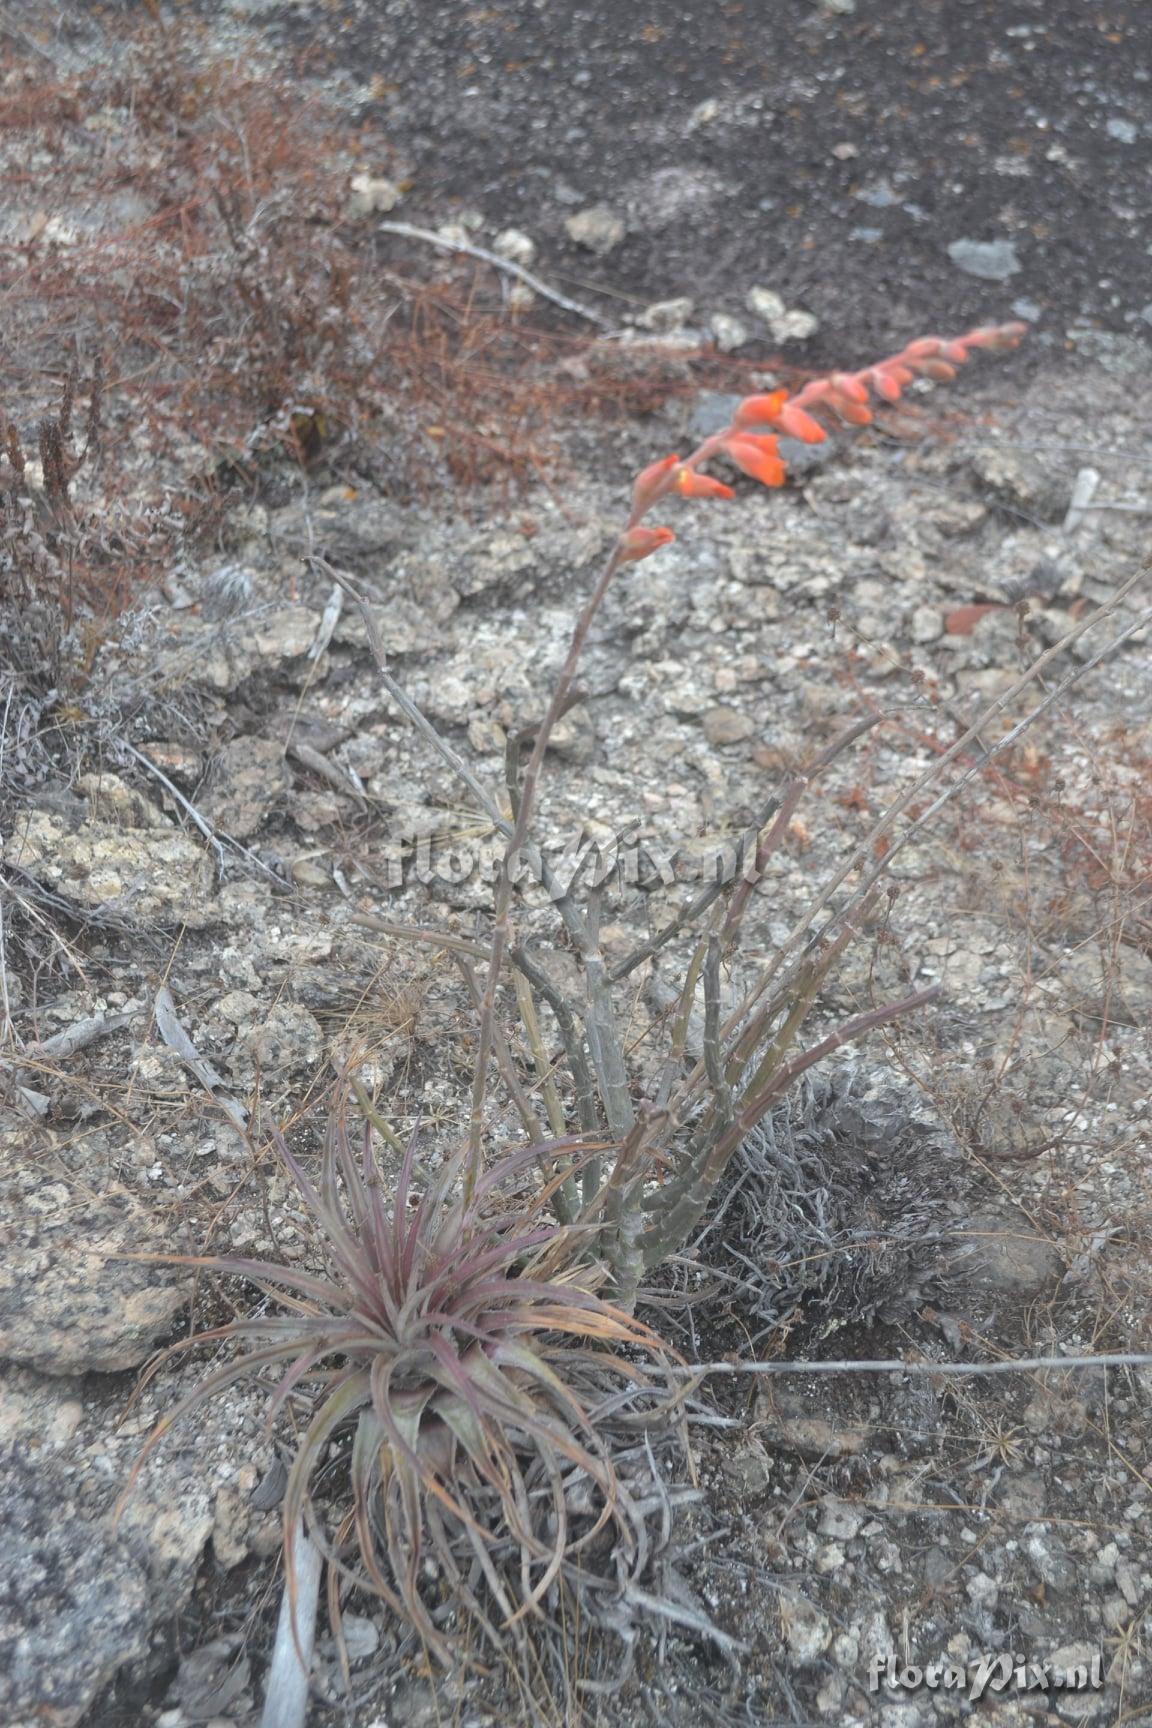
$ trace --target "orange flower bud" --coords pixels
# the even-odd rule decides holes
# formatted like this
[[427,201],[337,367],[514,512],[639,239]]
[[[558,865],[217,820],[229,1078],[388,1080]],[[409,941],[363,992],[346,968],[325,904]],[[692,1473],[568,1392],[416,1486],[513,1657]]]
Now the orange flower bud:
[[827,434],[824,428],[809,414],[802,408],[787,404],[780,413],[776,422],[780,433],[808,444],[820,443],[826,440]]
[[650,465],[639,474],[634,484],[632,499],[633,512],[642,513],[660,496],[668,490],[671,473],[681,459],[676,455],[671,455]]
[[845,398],[837,393],[830,395],[830,403],[843,420],[854,425],[866,425],[871,423],[872,415],[869,408],[855,401]]
[[877,394],[885,401],[894,402],[900,399],[901,393],[901,386],[890,370],[880,367],[872,370],[870,374],[870,381]]
[[750,396],[744,399],[739,403],[733,418],[733,426],[740,428],[752,425],[773,424],[787,399],[789,393],[785,388],[770,393]]
[[956,377],[956,367],[943,360],[937,359],[925,359],[917,362],[917,369],[922,376],[937,381],[950,381]]
[[779,487],[784,484],[786,471],[784,464],[776,453],[764,447],[770,442],[775,445],[775,439],[754,439],[747,437],[736,437],[726,441],[723,448],[741,471],[768,487]]
[[861,405],[866,405],[868,401],[868,392],[865,386],[856,376],[842,373],[833,373],[830,380],[833,391],[846,399]]
[[1020,322],[1010,322],[1001,326],[978,330],[963,338],[966,343],[985,348],[992,352],[1001,352],[1014,349],[1028,329],[1028,325]]
[[647,527],[639,526],[628,529],[621,537],[619,543],[619,563],[642,560],[673,541],[676,537],[671,530],[665,527]]
[[732,499],[734,495],[733,489],[710,476],[701,474],[689,467],[683,465],[677,472],[673,485],[675,491],[686,497]]

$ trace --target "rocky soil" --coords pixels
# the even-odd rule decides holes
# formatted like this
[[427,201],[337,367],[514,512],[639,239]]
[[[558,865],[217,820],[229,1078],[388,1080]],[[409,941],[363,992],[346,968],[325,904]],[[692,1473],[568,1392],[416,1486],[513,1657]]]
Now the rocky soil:
[[[727,338],[716,320],[803,312],[811,296],[653,312],[635,291],[632,332],[562,366],[682,366],[677,392],[623,424],[590,417],[559,428],[560,468],[510,494],[400,493],[336,452],[304,471],[270,460],[247,495],[233,494],[214,543],[195,543],[92,640],[63,644],[84,673],[63,702],[29,664],[7,665],[3,778],[4,1198],[0,1271],[0,1717],[13,1728],[255,1723],[275,1620],[283,1434],[265,1434],[260,1389],[231,1390],[162,1440],[115,1511],[152,1423],[207,1371],[205,1351],[139,1381],[156,1348],[227,1318],[253,1295],[135,1255],[218,1251],[308,1259],[305,1227],[284,1174],[245,1137],[248,1124],[303,1118],[339,1070],[355,1063],[401,1132],[421,1120],[430,1159],[457,1139],[471,1076],[473,1010],[442,951],[353,922],[362,915],[472,936],[486,927],[495,836],[381,687],[360,621],[314,556],[351,573],[371,600],[394,674],[487,786],[501,786],[506,738],[538,718],[636,467],[723,424],[728,403],[681,356]],[[1147,1349],[1152,981],[1152,664],[1146,586],[1047,670],[1055,683],[1129,626],[1136,627],[900,854],[891,902],[819,1000],[816,1028],[915,985],[940,981],[944,995],[923,1017],[847,1050],[745,1152],[695,1255],[654,1290],[647,1317],[694,1360],[1055,1357]],[[768,954],[873,821],[1046,646],[1114,595],[1148,549],[1152,349],[1125,329],[1062,327],[1026,361],[993,361],[913,400],[917,420],[797,451],[787,489],[677,510],[675,544],[621,574],[594,629],[574,706],[549,751],[540,828],[558,847],[638,832],[638,868],[613,892],[603,945],[612,955],[663,924],[710,857],[849,721],[880,708],[890,717],[811,788],[749,914],[749,959]],[[1139,1366],[946,1379],[922,1374],[713,1377],[692,1438],[698,1489],[658,1560],[686,1618],[644,1636],[628,1684],[584,1694],[587,1722],[853,1723],[922,1728],[972,1713],[960,1693],[869,1689],[870,1666],[1006,1653],[1065,1665],[1102,1657],[1102,1689],[1052,1697],[1008,1688],[979,1706],[996,1726],[1152,1721],[1152,1369]],[[375,1604],[349,1616],[353,1696],[323,1631],[311,1728],[517,1720],[499,1676],[435,1684]],[[628,1012],[638,1074],[660,1044],[670,979],[660,964],[637,974]],[[811,1178],[800,1196],[772,1189],[772,1148],[785,1144]],[[592,258],[611,259],[604,221],[566,234]],[[524,914],[563,968],[548,907]],[[1069,514],[1078,473],[1097,471],[1091,509]],[[987,746],[1051,685],[1040,685],[988,728]],[[590,1649],[588,1673],[608,1683],[621,1650]],[[144,439],[119,484],[147,489]],[[502,1103],[490,1123],[493,1147],[519,1133]],[[483,245],[522,212],[493,202]],[[708,125],[741,125],[738,89]]]

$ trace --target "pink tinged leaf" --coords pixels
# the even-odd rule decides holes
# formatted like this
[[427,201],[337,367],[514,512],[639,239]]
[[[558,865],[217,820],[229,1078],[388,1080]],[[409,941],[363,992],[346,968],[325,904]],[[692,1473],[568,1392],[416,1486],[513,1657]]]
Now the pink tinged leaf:
[[968,359],[968,347],[965,338],[954,341],[946,342],[941,349],[941,357],[946,361],[958,366],[966,363]]
[[300,1355],[292,1368],[281,1379],[275,1388],[266,1413],[263,1429],[265,1436],[270,1434],[276,1417],[293,1389],[312,1371],[323,1358],[342,1346],[355,1345],[357,1334],[351,1333],[343,1336],[335,1335],[333,1339]]
[[[360,1553],[374,1591],[401,1621],[405,1618],[405,1609],[380,1570],[376,1557],[377,1541],[369,1519],[370,1510],[375,1503],[383,1432],[373,1412],[369,1410],[360,1414],[353,1443],[351,1469],[352,1498]],[[425,1630],[418,1615],[413,1617],[423,1636],[428,1636],[429,1648],[447,1663],[447,1646],[440,1641],[430,1619]]]
[[355,1284],[362,1298],[370,1300],[374,1285],[366,1257],[334,1205],[318,1192],[289,1147],[283,1133],[277,1128],[270,1134],[277,1154],[285,1164],[303,1199],[322,1229],[334,1254],[351,1282]]
[[939,338],[923,338],[910,343],[902,352],[901,359],[909,360],[935,357],[940,353],[942,343]]
[[311,1476],[320,1462],[328,1442],[342,1422],[369,1401],[369,1375],[358,1372],[342,1383],[314,1415],[300,1444],[289,1473],[283,1504],[284,1529],[293,1529],[301,1516]]

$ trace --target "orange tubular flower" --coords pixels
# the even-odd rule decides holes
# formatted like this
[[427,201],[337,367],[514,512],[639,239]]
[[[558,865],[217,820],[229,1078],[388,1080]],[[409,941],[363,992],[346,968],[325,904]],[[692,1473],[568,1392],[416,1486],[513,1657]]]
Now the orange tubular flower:
[[754,439],[747,436],[739,436],[727,440],[722,447],[741,471],[768,487],[779,487],[784,484],[786,472],[784,464],[776,452],[777,440],[773,437],[761,437]]
[[827,434],[824,428],[809,414],[803,409],[787,403],[778,415],[776,423],[782,434],[808,444],[820,443],[826,440]]
[[733,425],[741,428],[746,426],[774,424],[787,399],[788,393],[785,388],[770,393],[751,396],[744,399],[738,405],[733,420]]
[[681,460],[677,455],[671,455],[650,465],[639,474],[634,485],[632,498],[633,512],[640,513],[647,510],[656,499],[668,490],[672,471]]
[[683,465],[678,471],[673,482],[673,490],[686,497],[695,498],[715,498],[730,499],[735,496],[732,488],[709,476],[701,474],[689,467]]
[[779,440],[776,434],[757,433],[746,431],[740,431],[734,435],[743,443],[754,445],[770,456],[779,456]]
[[641,527],[630,528],[622,535],[619,544],[620,550],[619,563],[641,560],[674,541],[675,536],[671,530],[665,527]]

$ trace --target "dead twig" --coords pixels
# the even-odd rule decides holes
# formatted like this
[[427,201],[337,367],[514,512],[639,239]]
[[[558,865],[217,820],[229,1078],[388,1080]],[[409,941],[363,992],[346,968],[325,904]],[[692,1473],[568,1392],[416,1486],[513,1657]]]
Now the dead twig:
[[520,265],[468,242],[449,240],[435,233],[406,223],[385,221],[379,224],[379,231],[430,244],[445,252],[461,254],[474,258],[502,272],[513,276],[543,298],[606,331],[611,330],[610,322],[597,312],[562,294]]
[[355,913],[350,916],[349,922],[360,927],[400,939],[459,953],[474,959],[485,959],[486,951],[482,946],[450,933],[424,929],[416,926],[385,920],[373,914]]
[[129,1024],[134,1017],[134,1013],[120,1013],[111,1015],[99,1015],[82,1020],[43,1041],[26,1045],[21,1053],[23,1058],[34,1062],[65,1061],[99,1039],[109,1035]]
[[672,1366],[669,1371],[701,1379],[718,1375],[738,1375],[881,1373],[906,1374],[923,1377],[938,1375],[953,1377],[972,1375],[986,1376],[1022,1372],[1152,1366],[1152,1353],[1106,1353],[1098,1355],[1016,1358],[985,1362],[940,1362],[923,1359],[870,1359],[866,1360],[836,1359],[810,1361],[778,1360],[759,1362],[734,1361]]
[[217,833],[199,811],[153,761],[126,740],[118,737],[114,741],[115,748],[128,753],[136,762],[157,779],[185,812],[211,847],[216,857],[218,880],[223,878],[226,855],[224,841],[273,882],[280,892],[290,892],[290,886],[254,853],[230,835]]
[[364,623],[370,648],[382,684],[411,725],[424,737],[461,780],[495,828],[507,838],[511,833],[511,827],[495,799],[480,783],[452,745],[439,734],[401,685],[393,678],[387,664],[387,655],[368,601],[356,587],[348,573],[338,569],[319,555],[313,554],[306,557],[306,563],[327,576],[344,591],[357,607]]
[[226,1084],[223,1078],[207,1060],[201,1056],[179,1019],[173,999],[165,984],[156,991],[153,1008],[153,1016],[158,1033],[165,1045],[173,1051],[240,1130],[244,1131],[247,1121],[246,1111],[224,1090]]

